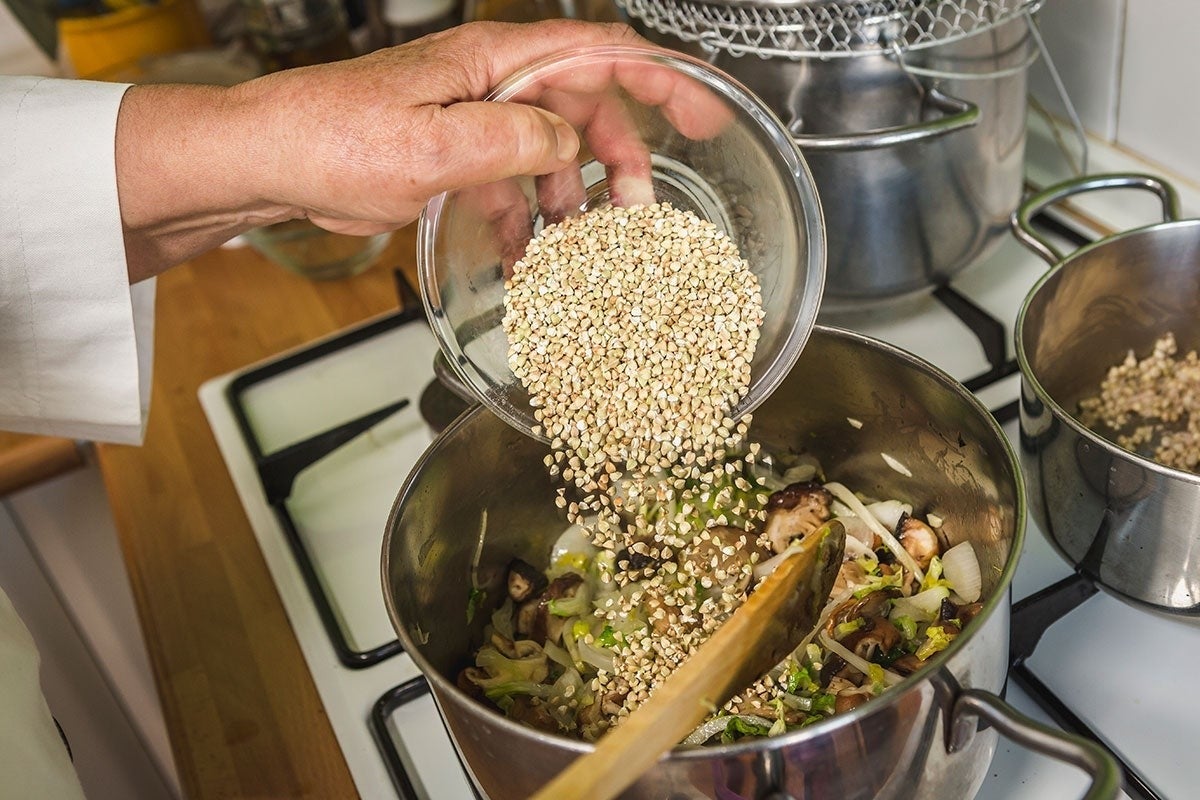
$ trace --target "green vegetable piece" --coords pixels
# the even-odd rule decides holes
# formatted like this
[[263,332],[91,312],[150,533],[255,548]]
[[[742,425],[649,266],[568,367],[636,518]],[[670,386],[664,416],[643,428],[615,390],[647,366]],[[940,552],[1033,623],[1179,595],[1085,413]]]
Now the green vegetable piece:
[[725,744],[731,743],[747,736],[765,737],[770,734],[771,726],[767,725],[756,724],[739,717],[732,717],[721,735],[721,742]]
[[937,587],[943,587],[950,588],[949,582],[941,577],[943,572],[943,568],[941,560],[939,556],[933,556],[929,567],[922,582],[920,589],[922,591]]
[[908,642],[916,639],[917,635],[917,626],[915,621],[910,616],[902,615],[890,620],[893,624],[900,632],[904,640]]
[[466,612],[466,620],[468,624],[472,623],[476,613],[486,597],[486,590],[484,590],[472,587],[469,591],[468,596]]
[[812,711],[824,714],[832,714],[836,700],[836,695],[826,692],[817,693],[813,698],[813,704]]
[[948,646],[957,634],[956,630],[948,631],[941,625],[929,626],[926,631],[926,639],[917,650],[915,654],[920,660],[925,660]]
[[812,692],[818,689],[817,683],[807,668],[799,664],[793,662],[786,676],[786,689],[789,694],[797,694],[800,692]]
[[862,628],[865,622],[864,618],[860,617],[846,622],[840,623],[835,627],[834,638],[840,640],[852,633]]
[[886,685],[883,667],[872,662],[868,667],[868,676],[872,685],[872,689],[875,694],[880,694],[886,689]]
[[619,644],[615,633],[611,625],[605,625],[604,629],[600,633],[596,640],[598,644],[605,647],[614,648]]

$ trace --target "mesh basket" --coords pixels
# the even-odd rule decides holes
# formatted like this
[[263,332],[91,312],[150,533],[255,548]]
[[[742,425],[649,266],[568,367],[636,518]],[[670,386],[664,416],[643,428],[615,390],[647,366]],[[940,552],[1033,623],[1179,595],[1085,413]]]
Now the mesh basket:
[[690,0],[618,0],[630,16],[660,33],[698,44],[710,51],[724,51],[736,56],[751,54],[766,58],[823,58],[848,57],[884,51],[910,51],[978,34],[1023,14],[1034,12],[1043,0],[812,0],[697,2]]

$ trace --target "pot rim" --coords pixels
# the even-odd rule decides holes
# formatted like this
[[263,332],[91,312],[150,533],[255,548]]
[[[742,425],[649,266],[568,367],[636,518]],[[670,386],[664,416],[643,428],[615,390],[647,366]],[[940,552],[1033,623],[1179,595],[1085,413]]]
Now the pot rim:
[[[1015,526],[1008,556],[997,582],[970,626],[924,666],[881,695],[854,709],[809,726],[766,739],[753,739],[727,744],[673,748],[663,759],[673,762],[732,756],[757,751],[767,742],[772,748],[788,746],[819,738],[842,726],[859,724],[862,720],[891,705],[945,668],[947,662],[964,649],[999,607],[1009,603],[1009,590],[1023,547],[1028,513],[1024,480],[1015,454],[1006,434],[990,412],[975,395],[949,374],[914,354],[878,339],[846,329],[819,324],[812,328],[812,336],[831,336],[881,350],[908,363],[936,379],[981,415],[992,432],[1013,477]],[[582,754],[594,751],[594,743],[541,731],[511,720],[497,710],[470,697],[428,662],[411,636],[395,605],[389,583],[391,541],[399,514],[413,489],[415,478],[437,454],[447,440],[488,410],[478,404],[460,416],[437,437],[422,454],[401,486],[387,521],[381,563],[381,580],[387,611],[404,649],[431,686],[440,711],[441,705],[440,693],[444,693],[489,715],[504,734],[535,739],[542,744],[559,747]]]
[[1113,456],[1125,458],[1152,472],[1200,487],[1200,474],[1167,466],[1125,448],[1084,426],[1053,397],[1038,378],[1029,361],[1024,335],[1030,306],[1046,285],[1055,280],[1068,269],[1078,270],[1087,269],[1085,257],[1094,251],[1126,239],[1147,236],[1163,230],[1192,227],[1200,227],[1200,219],[1186,219],[1156,223],[1113,234],[1077,249],[1049,268],[1035,283],[1027,294],[1016,319],[1014,330],[1016,356],[1023,381],[1029,385],[1042,403],[1051,409],[1055,417],[1064,423],[1078,435]]

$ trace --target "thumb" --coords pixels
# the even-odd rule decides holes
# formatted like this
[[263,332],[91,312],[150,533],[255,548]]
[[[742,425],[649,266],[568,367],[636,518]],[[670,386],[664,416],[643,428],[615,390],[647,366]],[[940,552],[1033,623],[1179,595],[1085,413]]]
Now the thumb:
[[543,175],[555,172],[569,165],[579,150],[579,137],[571,125],[557,115],[539,108],[510,102],[462,102],[445,107],[441,122],[445,127],[435,139],[446,146],[437,162],[437,176],[430,176],[443,190],[489,182],[522,175]]

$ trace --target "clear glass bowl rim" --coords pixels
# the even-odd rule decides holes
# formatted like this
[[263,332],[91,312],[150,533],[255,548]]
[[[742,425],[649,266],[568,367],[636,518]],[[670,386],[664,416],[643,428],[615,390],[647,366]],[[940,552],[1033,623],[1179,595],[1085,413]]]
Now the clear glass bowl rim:
[[[688,55],[640,45],[598,45],[552,55],[524,67],[498,83],[484,100],[504,103],[537,80],[560,71],[596,62],[623,59],[652,62],[672,68],[712,89],[751,118],[770,139],[787,165],[803,214],[807,268],[804,284],[804,302],[789,331],[783,345],[730,415],[738,420],[762,404],[782,381],[798,359],[816,323],[825,282],[826,260],[825,224],[819,197],[810,171],[798,145],[773,111],[739,81],[701,60]],[[449,321],[442,311],[435,267],[436,240],[441,213],[456,189],[439,194],[429,201],[419,217],[417,236],[417,261],[420,292],[430,326],[453,371],[493,413],[524,434],[549,444],[547,437],[533,432],[532,408],[524,417],[483,390],[489,380],[463,353]]]

